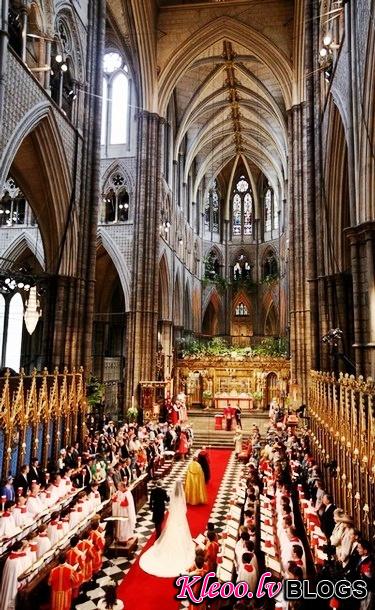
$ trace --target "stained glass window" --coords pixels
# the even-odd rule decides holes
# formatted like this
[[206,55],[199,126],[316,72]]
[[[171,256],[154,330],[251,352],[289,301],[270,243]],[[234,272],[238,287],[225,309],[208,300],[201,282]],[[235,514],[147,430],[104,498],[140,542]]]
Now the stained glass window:
[[251,236],[253,232],[253,200],[248,181],[242,175],[235,186],[232,204],[232,232],[233,236]]
[[242,302],[240,302],[236,307],[235,311],[235,315],[238,316],[247,316],[248,314],[248,309],[246,305]]

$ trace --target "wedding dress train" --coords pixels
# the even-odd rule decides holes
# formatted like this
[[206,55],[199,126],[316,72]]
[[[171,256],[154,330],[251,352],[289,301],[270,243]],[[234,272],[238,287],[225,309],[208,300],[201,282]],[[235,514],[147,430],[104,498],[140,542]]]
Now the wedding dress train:
[[186,515],[187,507],[182,482],[177,480],[171,499],[169,513],[166,525],[159,539],[144,553],[141,556],[139,564],[142,570],[152,575],[160,577],[176,577],[187,572],[188,568],[194,563],[195,551],[195,545],[192,539],[189,526]]

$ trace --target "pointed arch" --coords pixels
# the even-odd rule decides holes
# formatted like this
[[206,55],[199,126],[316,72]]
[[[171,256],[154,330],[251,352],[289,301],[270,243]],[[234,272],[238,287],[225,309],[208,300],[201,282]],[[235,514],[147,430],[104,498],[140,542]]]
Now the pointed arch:
[[36,258],[40,266],[44,269],[45,265],[43,246],[40,240],[35,239],[33,233],[35,231],[28,230],[24,230],[10,243],[1,255],[4,259],[9,259],[9,263],[4,260],[2,264],[3,268],[8,268],[10,265],[10,261],[14,261],[22,257],[22,256],[28,249]]
[[208,298],[206,297],[205,301],[205,305],[202,309],[204,313],[202,317],[202,334],[205,335],[212,336],[212,337],[220,334],[220,330],[222,323],[222,310],[221,301],[216,289],[214,287],[209,293]]
[[102,192],[105,192],[110,186],[109,182],[111,177],[118,172],[124,176],[126,185],[130,196],[134,193],[135,187],[134,177],[130,171],[126,168],[124,164],[116,160],[108,166],[104,172],[101,180],[102,184]]
[[[61,137],[49,103],[42,102],[29,111],[13,133],[3,153],[0,163],[0,183],[4,183],[9,173],[14,177],[25,195],[37,221],[41,233],[44,250],[46,271],[57,272],[54,267],[59,259],[62,240],[65,228],[67,211],[72,188],[71,177]],[[63,258],[61,262],[60,272],[69,274],[73,272],[77,257],[77,240],[78,226],[77,217],[73,215],[68,234]]]
[[122,254],[118,248],[115,242],[103,227],[98,227],[97,238],[97,246],[102,245],[110,257],[115,267],[119,277],[124,296],[125,308],[126,313],[130,308],[130,275],[129,270]]
[[159,263],[159,275],[158,298],[159,320],[170,320],[170,275],[169,268],[165,253],[163,253]]
[[279,336],[279,313],[273,300],[269,304],[268,310],[265,316],[264,327],[264,336]]
[[175,276],[174,288],[173,297],[173,322],[174,326],[179,327],[183,326],[182,305],[183,304],[182,295],[180,275],[178,271]]
[[186,281],[184,293],[183,314],[184,314],[183,319],[184,330],[192,330],[192,304],[190,287],[188,281]]
[[283,96],[285,105],[287,109],[292,105],[292,92],[293,72],[290,62],[282,51],[276,47],[272,41],[246,24],[228,16],[222,16],[211,21],[191,35],[172,53],[161,72],[159,80],[159,112],[161,116],[165,116],[167,107],[175,84],[194,61],[197,56],[213,45],[225,39],[244,46],[264,64],[278,80]]

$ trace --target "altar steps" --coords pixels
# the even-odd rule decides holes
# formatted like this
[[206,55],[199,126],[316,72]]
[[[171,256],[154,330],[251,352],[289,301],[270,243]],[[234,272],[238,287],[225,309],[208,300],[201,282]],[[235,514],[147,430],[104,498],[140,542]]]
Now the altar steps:
[[204,431],[202,430],[196,430],[194,433],[193,449],[197,449],[203,446],[210,446],[214,448],[234,449],[234,443],[233,439],[234,433],[232,432],[209,430]]

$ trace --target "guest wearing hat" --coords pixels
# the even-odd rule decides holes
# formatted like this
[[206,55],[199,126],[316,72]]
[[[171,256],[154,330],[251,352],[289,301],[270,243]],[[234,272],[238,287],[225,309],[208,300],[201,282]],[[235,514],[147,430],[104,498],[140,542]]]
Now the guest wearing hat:
[[353,521],[351,517],[347,514],[345,514],[343,510],[338,507],[334,512],[334,518],[335,526],[332,533],[330,541],[331,545],[336,546],[336,555],[339,556],[340,550],[344,535],[348,527],[353,525]]

